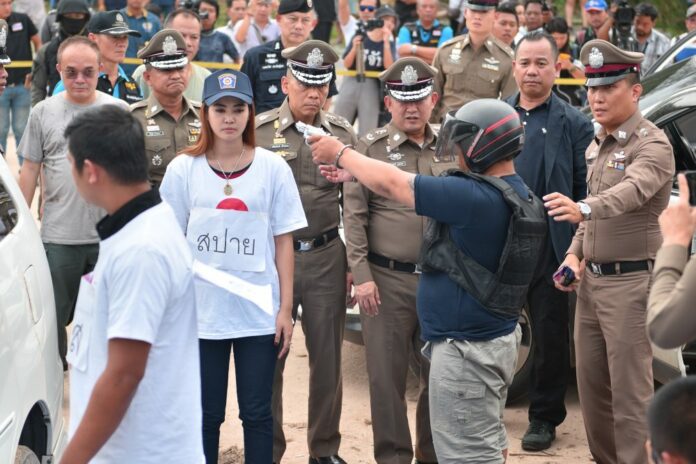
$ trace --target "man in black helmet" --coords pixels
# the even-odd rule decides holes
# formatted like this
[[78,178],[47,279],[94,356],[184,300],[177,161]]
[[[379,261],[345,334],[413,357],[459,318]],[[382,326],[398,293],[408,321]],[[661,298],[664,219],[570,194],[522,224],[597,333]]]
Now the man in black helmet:
[[57,54],[60,44],[69,37],[79,35],[87,35],[87,30],[86,26],[91,16],[87,0],[61,0],[57,10],[56,20],[59,25],[58,34],[38,50],[34,58],[32,72],[31,107],[52,94],[54,88],[61,78],[56,66],[58,62]]
[[446,121],[440,133],[436,158],[456,157],[461,170],[439,177],[417,175],[365,156],[331,137],[316,136],[309,139],[315,163],[326,163],[319,168],[328,179],[337,182],[355,178],[373,192],[416,210],[417,214],[431,218],[425,234],[420,262],[423,271],[418,288],[417,309],[425,345],[424,352],[431,360],[430,382],[430,415],[434,446],[439,463],[503,463],[507,452],[507,436],[501,419],[508,389],[514,374],[520,337],[517,320],[545,240],[546,224],[542,205],[515,172],[513,158],[520,152],[524,131],[518,115],[512,107],[498,100],[480,99],[465,105]]

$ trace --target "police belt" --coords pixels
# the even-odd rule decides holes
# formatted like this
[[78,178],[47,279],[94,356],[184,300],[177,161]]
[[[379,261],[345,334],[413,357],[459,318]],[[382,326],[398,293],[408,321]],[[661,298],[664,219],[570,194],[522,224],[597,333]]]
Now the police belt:
[[316,237],[310,239],[304,240],[294,240],[294,251],[306,252],[322,246],[328,243],[339,236],[338,228],[334,228]]
[[400,262],[372,252],[368,252],[368,261],[371,263],[381,267],[402,272],[417,274],[421,274],[421,267],[415,264]]
[[624,261],[612,263],[603,263],[601,264],[588,261],[586,266],[593,274],[597,276],[616,275],[642,271],[648,271],[653,269],[653,260],[643,260],[641,261]]

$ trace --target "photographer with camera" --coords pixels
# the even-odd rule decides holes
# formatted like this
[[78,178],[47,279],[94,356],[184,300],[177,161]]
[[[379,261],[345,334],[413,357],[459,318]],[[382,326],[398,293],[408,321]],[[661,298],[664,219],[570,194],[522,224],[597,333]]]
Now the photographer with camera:
[[588,41],[595,39],[609,40],[609,33],[613,24],[609,19],[608,6],[606,0],[588,0],[585,4],[584,10],[589,27],[585,27],[577,34],[576,41],[578,47],[582,47]]
[[[343,58],[344,65],[348,70],[357,70],[357,76],[345,76],[336,103],[336,114],[345,118],[352,124],[357,117],[359,124],[358,133],[361,138],[370,131],[378,127],[380,106],[374,102],[382,100],[380,85],[378,79],[365,77],[365,72],[370,71],[382,72],[395,61],[396,50],[393,34],[397,19],[394,10],[386,6],[378,8],[375,18],[359,22],[356,32],[345,51]],[[360,7],[375,5],[377,0],[361,0]]]
[[222,63],[226,55],[235,63],[240,63],[240,56],[235,46],[230,38],[225,34],[214,29],[216,21],[219,15],[219,5],[217,0],[194,0],[191,4],[193,10],[198,13],[201,20],[202,31],[201,31],[199,51],[194,57],[194,61],[213,62]]

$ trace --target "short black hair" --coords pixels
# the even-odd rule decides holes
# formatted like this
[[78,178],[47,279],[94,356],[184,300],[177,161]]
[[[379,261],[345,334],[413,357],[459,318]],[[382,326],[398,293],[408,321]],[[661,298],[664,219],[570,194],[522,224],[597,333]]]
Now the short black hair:
[[539,4],[542,8],[543,9],[545,5],[545,2],[542,0],[524,0],[524,10],[526,11],[529,4]]
[[559,51],[556,43],[554,38],[548,33],[544,31],[533,31],[523,36],[516,46],[515,51],[515,59],[517,56],[517,54],[523,42],[536,42],[540,41],[545,40],[550,44],[552,52],[554,63],[558,59]]
[[498,13],[505,13],[514,15],[516,21],[519,27],[519,18],[517,17],[516,8],[517,2],[513,1],[508,1],[501,3],[496,7],[495,11]]
[[200,3],[205,3],[210,5],[214,7],[216,14],[216,18],[220,17],[219,16],[219,5],[217,1],[218,0],[199,0],[202,2]]
[[648,414],[648,424],[651,444],[654,450],[658,453],[666,451],[673,454],[679,455],[691,463],[696,463],[696,406],[696,376],[680,378],[669,383],[658,390],[649,407]]
[[171,24],[176,17],[181,16],[193,17],[200,23],[201,21],[200,16],[194,11],[190,9],[184,8],[179,8],[169,13],[165,20],[164,27],[171,27]]
[[75,116],[66,128],[64,134],[68,143],[68,148],[78,172],[82,172],[84,161],[88,159],[95,164],[100,166],[116,181],[125,185],[137,184],[148,180],[148,165],[145,150],[143,129],[141,125],[132,115],[129,111],[114,105],[105,105],[89,109]]
[[659,13],[656,7],[650,3],[645,2],[640,4],[635,8],[636,16],[648,16],[654,21],[658,18]]

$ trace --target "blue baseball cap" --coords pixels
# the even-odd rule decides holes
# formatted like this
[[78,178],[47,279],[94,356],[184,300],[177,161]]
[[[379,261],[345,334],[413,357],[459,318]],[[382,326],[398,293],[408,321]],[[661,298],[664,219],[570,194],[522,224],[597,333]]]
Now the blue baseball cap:
[[229,69],[222,69],[211,74],[204,80],[203,101],[207,106],[210,106],[222,98],[228,96],[237,98],[248,104],[253,103],[253,93],[251,84],[247,75],[241,72]]
[[606,11],[608,8],[607,2],[604,0],[587,0],[584,7],[585,11],[595,10]]

